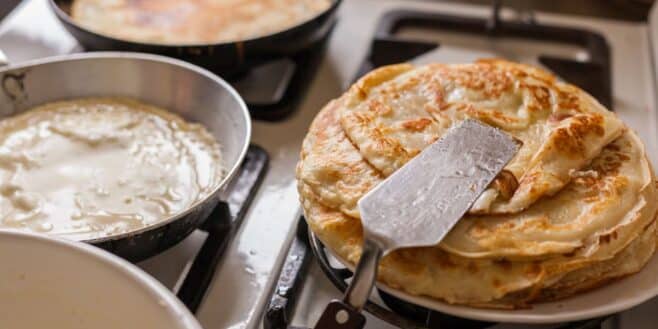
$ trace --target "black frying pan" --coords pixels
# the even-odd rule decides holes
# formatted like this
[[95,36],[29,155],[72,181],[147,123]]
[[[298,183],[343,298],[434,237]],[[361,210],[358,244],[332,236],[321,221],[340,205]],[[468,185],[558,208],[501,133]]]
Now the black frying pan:
[[245,70],[266,60],[291,55],[311,47],[320,42],[331,29],[335,20],[335,14],[341,0],[332,0],[330,7],[312,19],[277,33],[255,38],[230,42],[201,45],[164,45],[123,40],[99,34],[82,27],[73,21],[69,14],[72,0],[49,0],[50,6],[64,26],[78,41],[88,51],[110,50],[131,51],[153,53],[178,58],[204,67],[220,75],[231,75]]

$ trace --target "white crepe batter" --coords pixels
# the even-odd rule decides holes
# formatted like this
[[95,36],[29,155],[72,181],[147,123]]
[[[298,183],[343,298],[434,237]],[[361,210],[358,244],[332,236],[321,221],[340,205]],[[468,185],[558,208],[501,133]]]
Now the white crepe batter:
[[223,175],[219,145],[208,131],[198,124],[191,124],[168,112],[133,100],[121,98],[90,98],[46,104],[0,122],[0,228],[5,228],[62,235],[78,240],[96,238],[135,230],[158,222],[184,210],[216,189]]

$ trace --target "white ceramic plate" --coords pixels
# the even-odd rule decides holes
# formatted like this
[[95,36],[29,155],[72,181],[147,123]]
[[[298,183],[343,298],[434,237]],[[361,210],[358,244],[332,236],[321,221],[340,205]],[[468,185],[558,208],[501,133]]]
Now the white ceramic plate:
[[168,290],[154,279],[133,265],[100,249],[81,243],[24,233],[0,231],[0,328],[99,329],[202,329],[197,321],[182,303]]
[[[511,323],[544,324],[592,319],[626,310],[658,296],[658,253],[651,260],[640,272],[594,290],[555,302],[536,304],[528,309],[513,310],[485,309],[454,305],[426,297],[411,295],[405,292],[391,288],[383,284],[377,284],[378,288],[400,299],[444,313],[464,318],[485,321]],[[353,267],[344,260],[332,254],[339,261],[353,271]]]

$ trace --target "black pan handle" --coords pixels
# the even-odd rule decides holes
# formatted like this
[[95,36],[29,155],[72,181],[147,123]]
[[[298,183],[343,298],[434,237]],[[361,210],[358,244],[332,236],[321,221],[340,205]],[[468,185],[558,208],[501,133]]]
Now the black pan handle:
[[359,311],[346,303],[339,300],[332,300],[327,306],[313,329],[360,329],[364,328],[366,321],[365,316]]
[[367,302],[372,291],[377,275],[378,265],[383,253],[382,247],[375,241],[366,237],[363,247],[363,251],[354,273],[352,280],[345,293],[343,301],[334,300],[328,304],[314,328],[317,329],[352,329],[363,328],[365,324],[365,317],[360,313]]

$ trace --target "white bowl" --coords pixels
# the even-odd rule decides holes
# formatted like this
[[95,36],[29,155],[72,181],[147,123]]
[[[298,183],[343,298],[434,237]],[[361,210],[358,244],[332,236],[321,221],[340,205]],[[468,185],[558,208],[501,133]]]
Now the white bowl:
[[0,231],[0,328],[99,329],[131,328],[148,329],[201,329],[200,325],[183,304],[168,290],[154,279],[133,265],[111,254],[86,244],[24,233]]

